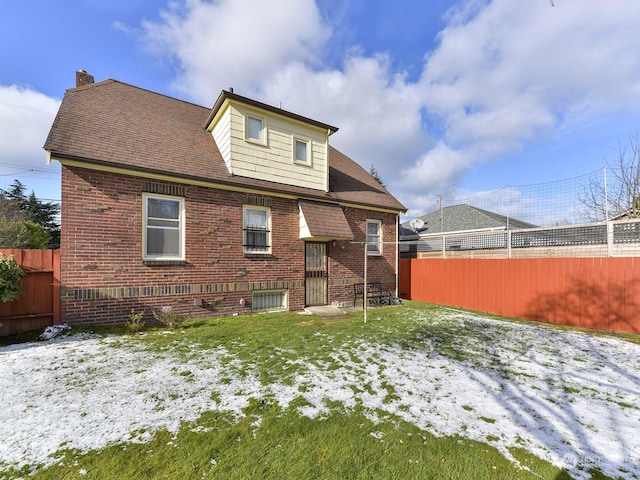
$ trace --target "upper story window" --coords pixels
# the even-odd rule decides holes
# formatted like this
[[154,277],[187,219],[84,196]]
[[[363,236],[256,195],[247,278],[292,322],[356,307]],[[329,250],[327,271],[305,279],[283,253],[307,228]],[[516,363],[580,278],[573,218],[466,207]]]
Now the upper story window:
[[256,116],[252,116],[248,115],[246,118],[246,122],[245,135],[246,139],[249,140],[260,143],[266,143],[265,123],[264,119]]
[[368,250],[368,255],[374,256],[378,256],[382,254],[382,245],[381,220],[375,220],[367,219],[366,224],[366,239]]
[[311,164],[311,146],[309,141],[300,139],[298,138],[294,138],[294,161],[297,163],[301,163],[309,165]]
[[266,207],[250,206],[243,207],[243,245],[245,253],[260,254],[267,254],[271,252],[270,238],[271,236],[270,226],[271,222],[270,215],[270,208]]
[[143,255],[145,259],[162,260],[184,260],[184,198],[161,195],[143,195],[144,208],[143,217],[144,224],[143,243]]

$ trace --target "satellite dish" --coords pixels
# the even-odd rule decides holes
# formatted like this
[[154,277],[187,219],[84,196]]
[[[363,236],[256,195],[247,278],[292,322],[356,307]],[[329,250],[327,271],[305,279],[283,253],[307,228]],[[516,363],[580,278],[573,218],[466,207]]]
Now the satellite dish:
[[425,223],[421,218],[415,218],[410,221],[410,224],[413,229],[417,231],[423,227],[424,227]]

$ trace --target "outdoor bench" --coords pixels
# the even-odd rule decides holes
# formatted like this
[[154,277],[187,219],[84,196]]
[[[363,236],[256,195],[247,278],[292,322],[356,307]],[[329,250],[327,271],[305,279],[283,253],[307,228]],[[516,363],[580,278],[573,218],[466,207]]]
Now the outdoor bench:
[[[380,282],[367,282],[367,299],[369,300],[374,299],[378,304],[382,304],[381,299],[384,298],[389,298],[390,294],[383,292],[382,287]],[[364,306],[364,283],[356,283],[353,285],[354,289],[353,306],[355,307],[357,298],[362,296],[363,302],[363,308]]]

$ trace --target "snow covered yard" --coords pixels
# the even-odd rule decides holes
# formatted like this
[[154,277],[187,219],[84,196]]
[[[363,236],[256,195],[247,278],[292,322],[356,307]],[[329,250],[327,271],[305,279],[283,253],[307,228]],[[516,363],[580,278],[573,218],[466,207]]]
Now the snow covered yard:
[[310,349],[293,351],[273,345],[268,357],[283,369],[281,377],[265,383],[261,370],[265,366],[238,355],[245,345],[232,343],[203,349],[179,331],[148,334],[169,336],[176,340],[159,349],[137,337],[72,335],[43,343],[23,344],[0,348],[0,479],[4,468],[53,464],[60,449],[92,450],[120,442],[147,442],[160,428],[175,432],[186,422],[195,421],[206,411],[223,410],[242,417],[244,408],[256,400],[276,403],[284,409],[295,403],[300,414],[319,419],[341,404],[342,411],[361,406],[372,420],[399,418],[437,435],[457,435],[491,444],[511,459],[510,447],[518,446],[567,469],[574,478],[589,478],[587,471],[594,466],[610,477],[640,478],[640,345],[612,338],[499,321],[451,311],[431,315],[417,309],[403,312],[401,321],[373,317],[370,322],[380,329],[378,337],[341,336],[319,329],[312,334],[326,349],[321,356]]

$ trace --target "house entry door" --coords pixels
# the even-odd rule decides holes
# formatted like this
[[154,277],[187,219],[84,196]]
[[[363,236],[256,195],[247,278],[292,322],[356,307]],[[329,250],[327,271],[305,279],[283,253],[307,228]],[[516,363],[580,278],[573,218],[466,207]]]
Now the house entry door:
[[327,305],[327,282],[328,278],[327,259],[327,245],[324,243],[305,243],[305,300],[306,306]]

